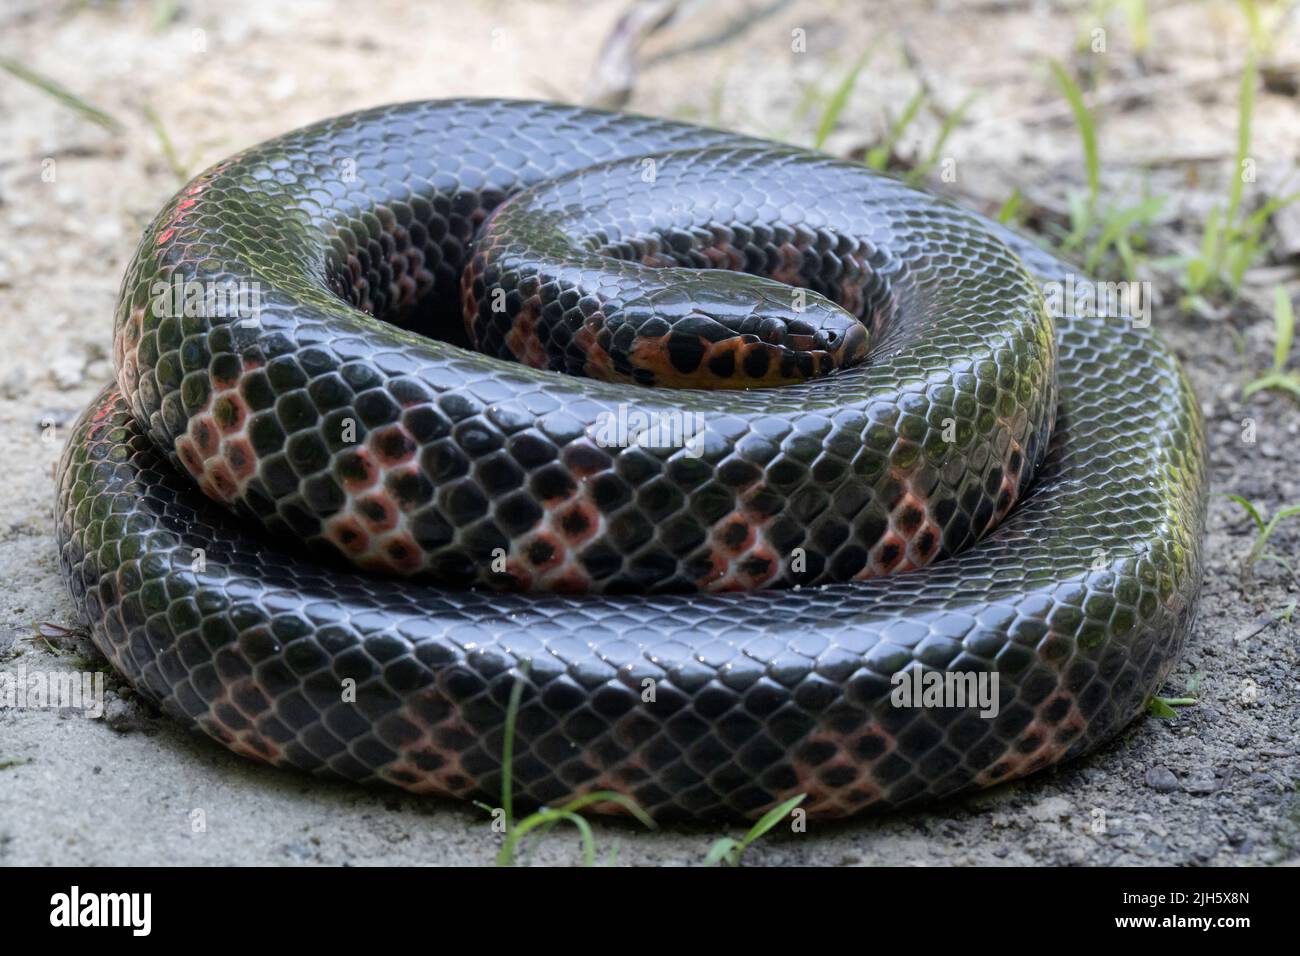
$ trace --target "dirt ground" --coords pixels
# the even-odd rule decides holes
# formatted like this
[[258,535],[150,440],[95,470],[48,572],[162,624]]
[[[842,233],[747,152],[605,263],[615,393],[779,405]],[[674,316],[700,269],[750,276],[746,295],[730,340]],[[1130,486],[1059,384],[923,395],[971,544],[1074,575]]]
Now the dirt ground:
[[[114,117],[121,127],[105,130],[29,84],[0,71],[0,458],[6,466],[0,517],[0,670],[77,670],[95,666],[93,649],[47,625],[74,626],[74,610],[59,575],[52,533],[52,471],[70,422],[109,376],[110,318],[120,276],[142,228],[182,179],[236,149],[324,116],[389,101],[463,95],[503,95],[563,100],[620,99],[616,71],[595,66],[625,3],[370,3],[364,16],[346,2],[74,3],[8,0],[0,13],[0,53],[54,79]],[[1116,2],[755,2],[681,5],[676,18],[644,43],[627,107],[810,144],[829,94],[864,52],[870,58],[825,148],[850,156],[881,140],[920,84],[931,96],[895,148],[901,164],[923,156],[966,93],[979,91],[943,148],[956,179],[931,183],[990,213],[1019,188],[1033,228],[1061,223],[1067,192],[1084,184],[1078,137],[1045,60],[1053,56],[1098,85],[1103,203],[1128,201],[1146,191],[1169,196],[1147,243],[1153,261],[1196,250],[1206,212],[1226,196],[1234,164],[1238,85],[1249,36],[1238,3],[1149,2],[1149,42]],[[1009,864],[1282,864],[1300,856],[1297,627],[1286,613],[1300,590],[1290,567],[1267,559],[1242,575],[1255,528],[1226,492],[1249,498],[1265,516],[1300,500],[1300,415],[1295,397],[1270,389],[1242,399],[1242,386],[1273,361],[1272,288],[1281,282],[1295,295],[1300,223],[1287,211],[1237,297],[1219,296],[1200,309],[1183,308],[1168,272],[1150,273],[1162,295],[1152,320],[1188,366],[1209,428],[1213,487],[1200,618],[1164,694],[1197,699],[1168,719],[1144,718],[1102,752],[1039,776],[928,810],[769,835],[745,857],[752,865]],[[491,862],[500,840],[476,807],[330,783],[250,763],[152,713],[111,678],[105,719],[40,709],[0,709],[0,864],[470,864]],[[1256,105],[1247,208],[1300,186],[1300,108],[1295,97],[1300,28],[1293,4],[1259,4],[1269,63]],[[630,824],[596,822],[597,847],[623,864],[697,865],[724,828],[644,831]],[[556,831],[526,856],[531,864],[570,864],[581,859],[574,831]],[[1280,522],[1267,549],[1289,563],[1300,549],[1300,517]]]

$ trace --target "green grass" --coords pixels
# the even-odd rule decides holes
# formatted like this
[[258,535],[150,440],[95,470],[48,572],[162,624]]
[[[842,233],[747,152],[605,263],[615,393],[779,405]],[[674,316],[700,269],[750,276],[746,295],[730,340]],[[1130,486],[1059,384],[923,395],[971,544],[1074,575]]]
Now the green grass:
[[1273,8],[1273,16],[1266,21],[1260,10],[1261,5],[1253,0],[1239,0],[1239,5],[1246,20],[1251,48],[1255,53],[1265,57],[1271,56],[1275,51],[1278,37],[1284,34],[1284,30],[1279,29],[1282,25],[1279,21],[1284,20],[1287,15],[1284,4],[1264,4]]
[[1267,544],[1280,522],[1300,514],[1300,503],[1281,508],[1266,520],[1258,508],[1244,497],[1234,494],[1227,494],[1228,498],[1238,504],[1248,515],[1256,527],[1257,536],[1243,563],[1242,570],[1243,576],[1247,575],[1259,560],[1269,560],[1279,564],[1293,574],[1290,563],[1281,557],[1266,551]]
[[[622,794],[611,791],[599,791],[577,797],[556,808],[542,808],[515,823],[513,815],[513,760],[516,722],[527,672],[525,665],[522,676],[514,682],[508,699],[502,750],[501,808],[505,819],[506,838],[496,857],[497,866],[514,866],[518,852],[525,838],[534,831],[544,837],[557,823],[568,822],[578,830],[581,838],[584,866],[592,866],[595,862],[595,840],[590,824],[579,814],[580,810],[599,803],[613,803],[620,806],[650,829],[656,827],[652,819],[631,799]],[[480,804],[491,812],[493,808]],[[614,855],[606,861],[612,863]]]
[[822,111],[814,137],[813,145],[814,149],[821,149],[838,123],[841,114],[850,100],[860,74],[870,58],[873,51],[869,50],[861,55],[831,93]]
[[[614,802],[620,805],[649,828],[654,828],[654,823],[636,803],[624,795],[610,791],[602,791],[582,795],[557,808],[542,808],[507,829],[507,835],[496,860],[498,866],[514,866],[515,855],[524,838],[534,830],[540,830],[540,835],[544,835],[558,822],[569,822],[579,830],[583,848],[583,866],[592,866],[595,862],[595,848],[594,837],[589,822],[577,812],[596,803]],[[608,862],[612,862],[615,857],[610,857]]]
[[1148,9],[1146,0],[1120,0],[1119,6],[1124,16],[1127,21],[1135,53],[1141,56],[1149,50],[1150,44],[1150,33]]
[[864,163],[871,168],[882,171],[887,168],[899,141],[916,118],[927,97],[925,89],[919,89],[908,101],[899,115],[894,120],[884,141],[871,148],[865,155]]
[[29,643],[35,644],[39,643],[43,645],[49,653],[57,657],[64,655],[64,650],[59,646],[52,642],[50,636],[42,632],[39,626],[37,626],[32,636],[23,639]]
[[922,162],[908,172],[906,177],[909,182],[916,183],[925,178],[939,161],[942,150],[950,136],[978,96],[977,91],[968,94],[954,110],[945,117],[938,135],[927,156]]
[[1089,52],[1091,48],[1091,30],[1097,27],[1104,27],[1112,11],[1118,10],[1135,54],[1141,57],[1150,50],[1150,32],[1148,8],[1145,0],[1095,0],[1088,11],[1079,21],[1076,48],[1081,53]]
[[1199,671],[1193,673],[1187,680],[1185,684],[1186,697],[1167,697],[1152,695],[1147,699],[1146,708],[1150,715],[1162,719],[1169,719],[1176,718],[1177,714],[1174,708],[1192,706],[1199,702],[1200,685],[1204,675]]
[[710,866],[721,864],[732,866],[739,866],[744,854],[750,846],[771,830],[806,799],[806,793],[789,799],[766,813],[740,840],[727,837],[717,839],[707,853],[704,864]]
[[0,68],[19,79],[44,92],[89,121],[111,132],[117,132],[122,128],[119,121],[103,110],[91,104],[53,79],[37,72],[11,58],[0,56]]
[[1190,305],[1203,305],[1205,295],[1218,292],[1234,293],[1239,290],[1246,270],[1266,251],[1264,232],[1274,213],[1300,198],[1300,192],[1270,199],[1250,215],[1242,215],[1247,168],[1251,162],[1250,151],[1258,71],[1253,56],[1245,66],[1240,84],[1234,173],[1226,203],[1214,209],[1205,222],[1198,253],[1185,259],[1182,283]]
[[1275,336],[1273,364],[1270,370],[1260,375],[1243,387],[1243,398],[1248,398],[1257,392],[1267,389],[1275,389],[1288,392],[1300,398],[1300,373],[1285,368],[1293,342],[1295,318],[1292,304],[1286,289],[1278,285],[1274,290],[1274,316]]
[[1152,716],[1163,719],[1170,719],[1177,716],[1176,707],[1192,706],[1198,702],[1196,697],[1169,698],[1154,695],[1148,698],[1146,705],[1148,713]]
[[1070,226],[1060,243],[1066,252],[1083,255],[1085,269],[1091,273],[1113,274],[1117,271],[1130,280],[1136,279],[1140,250],[1146,245],[1148,230],[1165,206],[1165,196],[1145,196],[1133,205],[1103,205],[1100,200],[1101,182],[1101,165],[1096,119],[1085,103],[1082,92],[1073,78],[1057,60],[1050,60],[1048,65],[1070,108],[1080,137],[1087,185],[1086,191],[1071,190],[1067,196]]
[[[525,840],[531,833],[543,838],[557,824],[568,823],[576,828],[581,840],[583,866],[593,866],[596,862],[596,849],[594,833],[590,824],[579,812],[596,804],[611,803],[620,806],[649,829],[655,829],[655,823],[634,800],[618,792],[602,791],[581,795],[556,808],[544,807],[516,822],[514,818],[513,789],[513,762],[516,724],[527,672],[527,665],[521,667],[522,675],[513,683],[507,705],[502,747],[501,809],[504,819],[506,837],[496,857],[497,866],[513,866]],[[725,864],[737,867],[747,849],[793,811],[808,796],[801,793],[769,811],[739,841],[725,836],[714,842],[705,858],[705,865]],[[617,844],[603,862],[611,866],[617,860]],[[490,813],[495,813],[496,809],[477,801],[478,806]]]
[[[922,88],[908,102],[893,123],[884,141],[871,148],[864,157],[864,164],[871,168],[883,171],[889,168],[896,155],[898,145],[926,102],[928,96]],[[904,173],[904,179],[911,184],[916,184],[924,180],[940,161],[943,147],[976,98],[977,93],[971,93],[946,117],[934,142],[924,158]]]
[[144,110],[145,117],[158,140],[165,160],[171,171],[182,184],[189,180],[188,165],[181,161],[174,147],[173,142],[166,129],[160,117],[151,105],[145,105]]
[[1094,117],[1085,104],[1081,90],[1060,62],[1053,59],[1049,61],[1049,66],[1070,107],[1081,139],[1088,187],[1086,198],[1086,209],[1090,213],[1096,208],[1100,187],[1100,160]]
[[1013,226],[1022,225],[1024,218],[1023,204],[1025,200],[1018,187],[1013,190],[1011,194],[999,209],[995,217],[998,222],[1004,225]]
[[[856,61],[824,100],[813,140],[813,148],[822,149],[839,122],[854,93],[860,74],[868,62],[873,51],[869,50]],[[922,87],[907,102],[901,111],[892,121],[884,140],[868,150],[863,161],[868,167],[882,171],[888,169],[896,154],[896,148],[927,102],[928,95]],[[957,107],[946,116],[937,136],[923,159],[905,173],[904,178],[912,184],[923,180],[940,161],[943,147],[965,115],[978,94],[970,93]],[[796,113],[808,112],[823,96],[814,88],[806,95]]]
[[181,5],[179,0],[155,0],[153,14],[149,28],[155,32],[160,32],[170,25],[178,18],[181,11]]

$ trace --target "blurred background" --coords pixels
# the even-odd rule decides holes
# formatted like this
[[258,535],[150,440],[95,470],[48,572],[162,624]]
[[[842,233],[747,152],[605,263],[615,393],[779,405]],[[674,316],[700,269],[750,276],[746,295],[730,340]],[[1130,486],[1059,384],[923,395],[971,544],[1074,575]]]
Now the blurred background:
[[[1300,251],[1300,7],[1290,0],[958,0],[811,2],[805,0],[351,3],[330,0],[102,3],[6,0],[0,11],[0,446],[4,468],[0,540],[0,666],[72,667],[96,656],[79,632],[59,576],[51,531],[51,472],[69,423],[109,376],[110,319],[122,271],[145,224],[182,182],[232,151],[325,116],[396,100],[474,95],[523,97],[593,104],[685,119],[827,150],[893,172],[1030,232],[1098,277],[1149,282],[1153,324],[1185,361],[1207,416],[1214,485],[1202,617],[1166,695],[1177,702],[1095,757],[945,809],[850,824],[756,846],[747,862],[1269,863],[1294,858],[1300,846],[1296,606],[1300,541],[1300,359],[1290,353]],[[483,862],[496,848],[476,809],[331,786],[243,763],[211,744],[185,737],[117,686],[106,723],[0,710],[0,862],[78,862],[88,853],[104,862]],[[644,834],[601,823],[601,835],[623,843],[622,862],[700,862],[710,843],[692,833]],[[195,840],[183,820],[199,799],[239,824],[220,839]],[[571,862],[577,854],[568,835],[537,849],[536,862]],[[1090,826],[1101,807],[1114,825]]]

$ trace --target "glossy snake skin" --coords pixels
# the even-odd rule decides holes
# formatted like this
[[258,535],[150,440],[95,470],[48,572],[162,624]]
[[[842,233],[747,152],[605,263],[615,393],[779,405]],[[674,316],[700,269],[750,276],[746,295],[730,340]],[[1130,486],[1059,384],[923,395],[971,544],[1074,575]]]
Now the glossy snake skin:
[[[865,169],[819,154],[664,120],[526,102],[455,100],[391,106],[326,121],[242,152],[200,175],[166,206],[145,234],[124,279],[113,339],[117,378],[79,419],[60,464],[56,513],[62,568],[100,648],[140,693],[243,755],[328,775],[465,798],[499,800],[506,701],[522,680],[512,773],[518,798],[541,805],[599,789],[627,794],[655,817],[753,816],[800,792],[811,815],[836,816],[934,798],[1014,778],[1096,747],[1135,717],[1171,667],[1194,617],[1206,492],[1200,412],[1176,361],[1149,328],[1126,317],[1048,316],[1038,283],[1064,278],[1071,268],[993,223]],[[996,676],[996,706],[897,706],[895,675]],[[242,284],[250,296],[184,306],[188,292]],[[626,423],[674,423],[652,442]]]

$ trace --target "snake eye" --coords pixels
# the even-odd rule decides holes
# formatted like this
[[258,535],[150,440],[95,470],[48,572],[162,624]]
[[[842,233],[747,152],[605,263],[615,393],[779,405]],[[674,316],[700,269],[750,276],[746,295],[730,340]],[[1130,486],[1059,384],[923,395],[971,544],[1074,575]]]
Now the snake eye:
[[840,342],[842,337],[839,331],[828,329],[819,329],[814,334],[813,339],[814,347],[823,350],[833,350],[837,348]]

